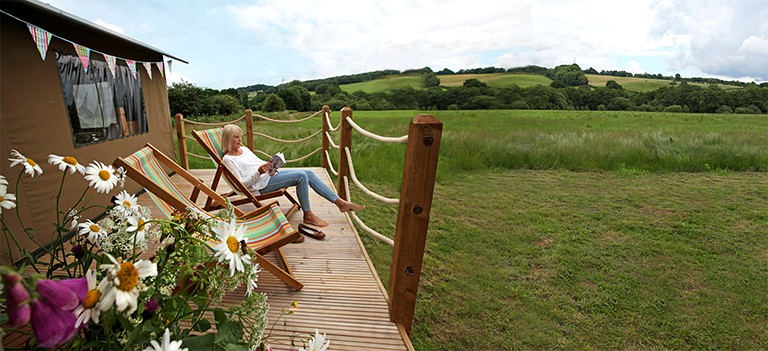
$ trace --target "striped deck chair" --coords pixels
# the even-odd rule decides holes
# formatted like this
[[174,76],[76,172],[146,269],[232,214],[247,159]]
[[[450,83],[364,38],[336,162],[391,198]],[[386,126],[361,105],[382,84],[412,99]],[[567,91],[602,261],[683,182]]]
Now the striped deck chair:
[[[230,200],[234,206],[250,203],[258,207],[262,206],[261,200],[269,199],[284,196],[291,202],[292,206],[285,214],[288,219],[300,208],[299,203],[288,193],[286,188],[262,194],[256,195],[252,194],[248,189],[223,162],[223,158],[225,151],[221,144],[222,138],[223,128],[214,128],[205,130],[192,131],[192,135],[209,155],[214,164],[217,168],[214,178],[210,187],[214,190],[216,190],[222,177],[233,191],[221,196],[228,197],[238,195],[240,199]],[[204,208],[210,210],[217,209],[220,205],[214,204],[212,198],[208,197]]]
[[[184,210],[190,208],[195,209],[205,214],[211,215],[186,196],[165,171],[163,166],[178,174],[182,178],[191,184],[197,192],[201,191],[212,198],[219,204],[225,204],[226,200],[209,187],[149,143],[145,147],[125,158],[118,157],[113,164],[117,167],[123,167],[129,177],[144,187],[152,200],[165,215],[170,217],[175,209]],[[234,213],[238,218],[237,223],[246,227],[246,245],[256,253],[256,260],[263,269],[270,272],[298,291],[302,289],[303,284],[296,280],[293,272],[281,248],[301,235],[294,230],[277,205],[273,203],[268,206],[262,206],[251,212],[246,213],[234,206]],[[262,256],[272,251],[276,251],[277,256],[285,270]]]

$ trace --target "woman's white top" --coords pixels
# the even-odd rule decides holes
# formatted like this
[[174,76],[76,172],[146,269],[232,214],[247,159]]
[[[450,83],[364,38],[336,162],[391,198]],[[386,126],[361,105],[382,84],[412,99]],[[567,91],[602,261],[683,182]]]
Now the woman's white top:
[[242,153],[237,156],[227,154],[223,156],[223,161],[226,165],[243,184],[255,195],[259,195],[259,190],[266,187],[271,177],[268,172],[260,174],[257,169],[266,162],[257,157],[249,148],[240,146]]

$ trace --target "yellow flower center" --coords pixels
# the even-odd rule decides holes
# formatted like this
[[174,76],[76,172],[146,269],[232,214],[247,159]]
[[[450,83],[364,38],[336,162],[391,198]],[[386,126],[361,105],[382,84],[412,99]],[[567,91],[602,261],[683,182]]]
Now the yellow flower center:
[[77,160],[73,157],[69,156],[67,156],[63,158],[63,162],[64,162],[70,165],[74,166],[78,164]]
[[138,222],[137,225],[137,231],[142,231],[144,229],[145,221],[142,217]]
[[84,308],[85,308],[89,309],[94,307],[99,301],[102,295],[100,290],[98,289],[93,289],[89,291],[88,291],[82,304]]
[[94,232],[98,232],[100,231],[100,227],[96,224],[93,224],[89,226],[90,231]]
[[120,265],[120,269],[118,273],[117,272],[117,277],[120,283],[117,287],[121,290],[128,292],[134,289],[138,283],[139,276],[138,271],[135,267],[132,262],[125,262]]
[[239,245],[240,245],[239,241],[234,237],[233,236],[229,236],[227,239],[227,245],[229,249],[232,253],[236,253],[239,249]]
[[100,178],[105,181],[109,179],[110,179],[111,173],[106,170],[100,170],[99,173],[98,172]]
[[32,166],[32,167],[36,166],[36,162],[33,160],[29,158],[26,158],[26,162]]
[[4,201],[5,200],[4,196],[0,195],[0,202]]
[[131,205],[130,201],[126,200],[124,201],[122,202],[124,203],[122,203],[124,207],[130,208],[131,206]]

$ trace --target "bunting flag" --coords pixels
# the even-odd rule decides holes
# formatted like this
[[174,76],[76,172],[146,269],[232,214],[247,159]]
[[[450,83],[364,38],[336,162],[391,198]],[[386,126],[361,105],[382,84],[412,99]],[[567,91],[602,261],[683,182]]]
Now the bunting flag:
[[116,78],[116,57],[111,55],[105,54],[103,54],[105,58],[105,60],[111,73],[112,73],[113,78]]
[[87,47],[79,45],[80,44],[73,44],[82,64],[85,71],[87,73],[89,65],[89,57],[91,49]]
[[30,24],[27,25],[31,34],[38,50],[40,53],[43,60],[44,61],[46,57],[47,49],[52,37],[48,32],[40,28]]
[[136,62],[133,60],[125,60],[130,71],[134,78],[135,80],[137,77]]
[[158,66],[159,71],[164,78],[164,66],[163,61],[158,61],[160,62],[156,62],[157,68]]
[[143,66],[144,66],[147,73],[150,79],[152,79],[152,66],[150,62],[143,62]]
[[172,73],[172,60],[169,60],[167,61],[169,69],[169,73]]

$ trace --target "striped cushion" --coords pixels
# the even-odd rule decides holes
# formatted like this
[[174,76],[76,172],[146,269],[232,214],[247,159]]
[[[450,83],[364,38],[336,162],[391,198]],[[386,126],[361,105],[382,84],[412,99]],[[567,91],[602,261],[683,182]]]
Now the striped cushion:
[[[256,250],[277,240],[284,235],[292,233],[293,229],[278,206],[274,203],[270,205],[269,210],[256,217],[236,221],[240,225],[245,226],[245,239],[248,247]],[[207,215],[212,216],[186,197],[167,175],[149,147],[145,147],[125,158],[126,163],[133,167],[147,178],[168,192],[176,198],[184,202],[187,207]],[[173,207],[164,201],[154,193],[147,191],[152,200],[166,217],[170,218],[174,211]]]

